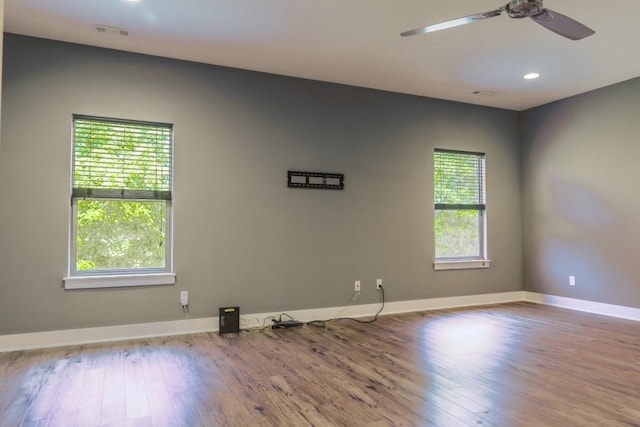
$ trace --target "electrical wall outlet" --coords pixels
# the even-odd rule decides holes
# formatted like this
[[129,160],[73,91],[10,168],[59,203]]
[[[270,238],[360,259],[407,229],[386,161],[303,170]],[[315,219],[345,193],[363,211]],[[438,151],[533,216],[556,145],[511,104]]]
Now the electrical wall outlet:
[[180,301],[181,305],[185,306],[188,305],[188,291],[181,291],[180,294]]
[[571,286],[575,286],[576,284],[576,280],[575,276],[569,276],[569,285]]
[[354,286],[354,292],[360,292],[361,288],[361,282],[358,280],[356,280]]
[[377,279],[376,282],[376,289],[382,289],[382,279]]

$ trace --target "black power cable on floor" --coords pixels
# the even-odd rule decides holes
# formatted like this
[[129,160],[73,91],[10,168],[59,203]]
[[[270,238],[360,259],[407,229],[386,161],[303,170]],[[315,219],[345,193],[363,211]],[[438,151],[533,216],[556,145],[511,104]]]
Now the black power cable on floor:
[[335,321],[348,320],[366,324],[375,322],[380,314],[384,308],[385,304],[385,296],[384,289],[381,284],[379,289],[382,291],[381,297],[382,301],[381,302],[381,306],[379,310],[375,314],[373,318],[368,320],[362,320],[357,318],[349,317],[341,317],[333,318],[325,320],[317,320],[306,322],[304,323],[314,326],[320,327],[324,327],[327,322]]

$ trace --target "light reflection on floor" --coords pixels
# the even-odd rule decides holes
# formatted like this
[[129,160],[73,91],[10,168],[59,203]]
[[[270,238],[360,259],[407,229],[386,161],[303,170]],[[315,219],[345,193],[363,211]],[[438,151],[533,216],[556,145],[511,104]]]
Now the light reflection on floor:
[[[490,416],[491,409],[501,404],[492,393],[490,385],[477,379],[490,372],[492,381],[500,377],[505,368],[503,364],[506,354],[511,350],[512,336],[507,323],[488,314],[478,313],[455,313],[451,315],[427,320],[424,324],[420,335],[422,352],[421,356],[430,380],[430,386],[424,396],[427,402],[425,412],[437,424],[448,425],[457,421],[452,415],[464,418],[465,422],[474,421],[479,423]],[[464,414],[457,403],[464,401],[464,408],[472,408],[473,412]]]
[[[191,397],[192,389],[202,384],[202,377],[193,362],[195,355],[192,350],[173,346],[148,346],[113,352],[109,349],[85,352],[79,357],[64,357],[46,360],[33,366],[20,378],[14,378],[15,384],[19,386],[22,396],[35,396],[24,418],[24,423],[34,423],[51,426],[92,425],[116,425],[124,419],[145,419],[153,414],[163,419],[163,425],[176,425],[194,418],[195,403]],[[42,384],[31,380],[47,378]],[[42,374],[49,371],[49,375]]]

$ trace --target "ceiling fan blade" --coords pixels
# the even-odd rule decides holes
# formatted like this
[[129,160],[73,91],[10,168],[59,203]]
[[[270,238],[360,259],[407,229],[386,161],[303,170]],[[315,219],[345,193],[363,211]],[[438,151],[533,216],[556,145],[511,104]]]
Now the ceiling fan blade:
[[560,35],[572,40],[579,40],[595,34],[595,31],[588,27],[566,16],[546,8],[539,14],[531,17],[534,21],[548,29]]
[[495,10],[468,16],[432,25],[426,26],[403,32],[400,36],[404,37],[433,32],[471,23],[481,20],[498,16],[504,11],[504,8],[500,8]]

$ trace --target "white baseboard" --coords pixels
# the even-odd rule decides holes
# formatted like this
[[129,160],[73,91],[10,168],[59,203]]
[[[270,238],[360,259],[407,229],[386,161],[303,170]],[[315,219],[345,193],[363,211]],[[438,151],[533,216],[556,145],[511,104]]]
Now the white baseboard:
[[[5,335],[0,335],[0,352],[23,350],[116,341],[164,336],[209,332],[218,332],[219,317],[210,317],[172,321],[77,329]],[[394,302],[387,302],[381,314],[394,314],[421,311],[512,302],[524,300],[524,293],[520,291],[512,292]],[[289,311],[286,313],[303,322],[328,319],[336,317],[362,317],[371,316],[379,310],[380,304],[371,304]],[[275,313],[261,313],[241,315],[241,329],[262,326],[263,321],[271,316],[279,316],[282,312]]]
[[536,293],[532,292],[524,291],[524,300],[530,302],[547,305],[602,315],[637,321],[640,321],[640,309],[631,307],[602,303],[564,297]]
[[[6,335],[0,335],[0,352],[23,350],[135,339],[218,331],[219,317],[193,319],[89,328]],[[511,302],[524,301],[626,319],[640,321],[640,308],[635,308],[601,303],[524,291],[511,292],[393,302],[387,302],[381,314],[393,314],[473,306],[478,306]],[[287,314],[300,321],[323,320],[338,317],[353,317],[357,318],[371,316],[379,310],[380,304],[365,304],[340,307],[288,311]],[[241,315],[241,328],[245,329],[262,326],[263,322],[271,316],[279,316],[282,312]]]
[[218,318],[199,318],[171,321],[88,328],[50,331],[30,333],[5,335],[0,336],[0,352],[23,350],[105,342],[133,339],[186,334],[212,331],[217,330]]

